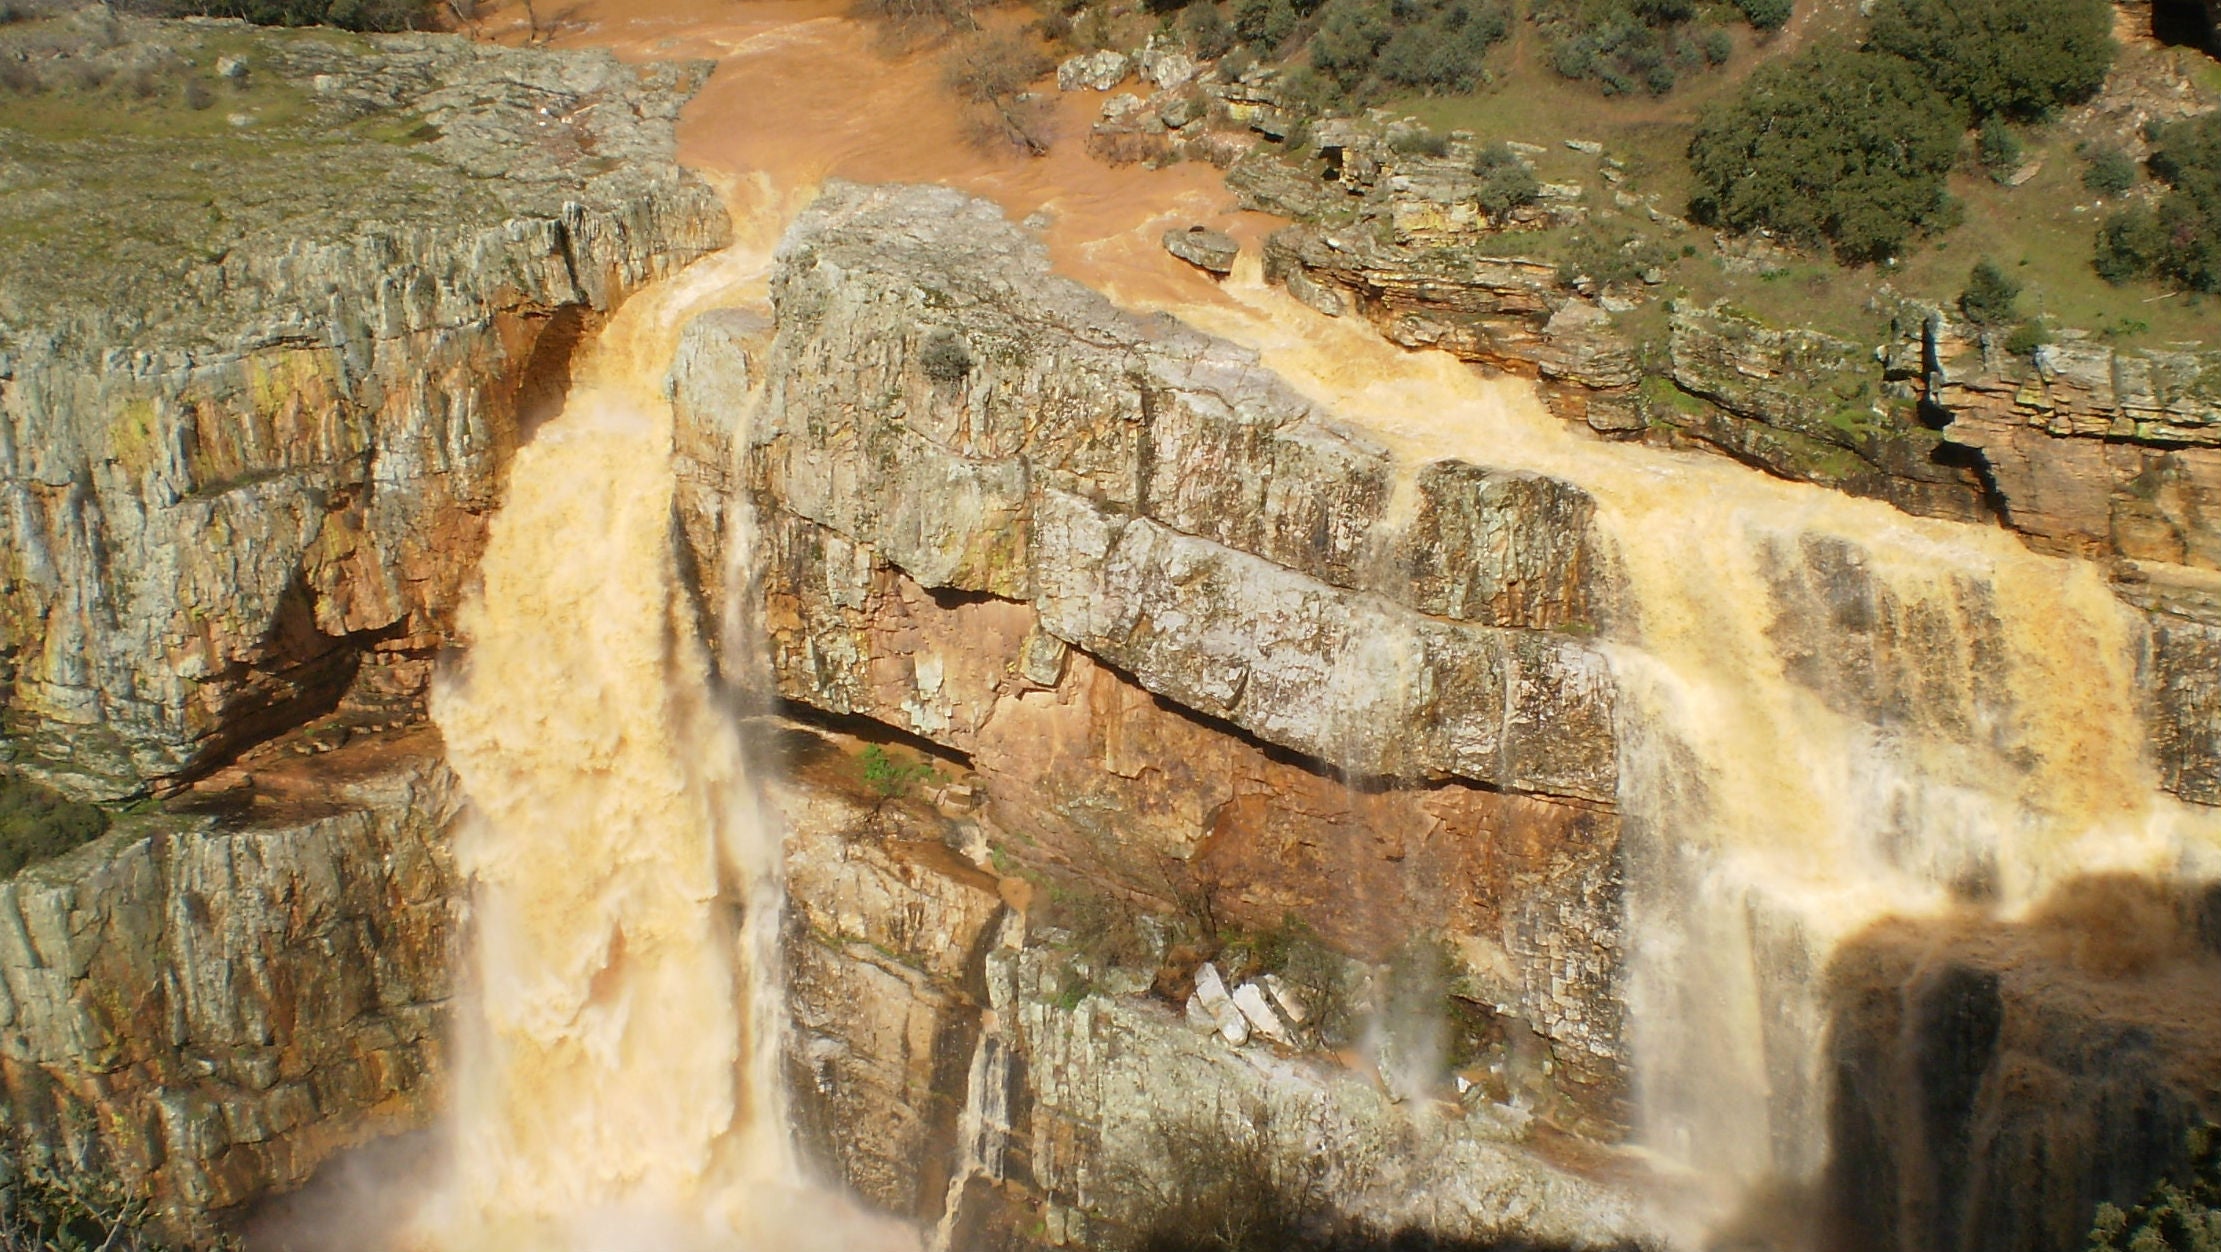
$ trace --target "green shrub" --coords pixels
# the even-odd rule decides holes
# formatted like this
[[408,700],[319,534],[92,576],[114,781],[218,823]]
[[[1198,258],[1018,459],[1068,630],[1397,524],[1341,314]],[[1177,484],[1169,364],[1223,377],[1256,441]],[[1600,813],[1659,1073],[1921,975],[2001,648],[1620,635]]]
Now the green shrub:
[[1274,53],[1293,35],[1301,19],[1290,0],[1237,0],[1234,21],[1236,33],[1243,41],[1267,55]]
[[1793,0],[1735,0],[1736,7],[1752,27],[1762,30],[1776,30],[1785,25],[1793,13]]
[[2156,213],[2150,207],[2138,205],[2111,214],[2101,226],[2097,238],[2093,268],[2108,282],[2120,284],[2155,275],[2167,250],[2168,239]]
[[2101,87],[2118,51],[2111,37],[2111,5],[2105,0],[1878,0],[1869,30],[1872,49],[1911,60],[1925,72],[1930,82],[1976,118],[2000,114],[2030,119],[2042,116],[2060,105],[2088,98]]
[[1983,122],[1977,136],[1977,155],[1983,167],[1995,177],[2003,178],[2018,170],[2023,164],[2025,153],[2022,142],[2014,130],[1999,117],[1993,116]]
[[2138,168],[2136,163],[2117,147],[2103,147],[2088,154],[2088,163],[2082,175],[2082,182],[2085,188],[2100,195],[2115,196],[2125,193],[2135,184]]
[[865,747],[859,757],[862,778],[866,785],[883,799],[899,798],[909,793],[917,784],[938,781],[943,777],[934,766],[922,761],[904,761],[888,753],[884,747],[874,744]]
[[1533,204],[1539,196],[1541,185],[1536,173],[1523,162],[1514,161],[1507,164],[1498,165],[1485,171],[1478,199],[1481,206],[1493,218],[1501,218],[1515,209]]
[[1319,25],[1311,46],[1311,67],[1334,87],[1338,99],[1360,102],[1376,98],[1394,89],[1460,93],[1474,90],[1485,78],[1484,58],[1488,49],[1506,36],[1510,22],[1501,3],[1470,0],[1330,0],[1319,9]]
[[[1725,63],[1732,53],[1733,42],[1722,30],[1695,26],[1699,8],[1687,0],[1537,0],[1533,10],[1554,70],[1563,77],[1595,81],[1608,96],[1643,91],[1662,96],[1687,74]],[[1757,26],[1759,17],[1787,21],[1787,0],[1756,0],[1744,13]]]
[[2188,1162],[2181,1178],[2164,1180],[2127,1211],[2109,1202],[2099,1205],[2087,1243],[2091,1252],[2214,1252],[2221,1247],[2221,1128],[2209,1125],[2192,1130],[2187,1137]]
[[1904,60],[1826,43],[1756,71],[1733,102],[1710,109],[1700,121],[1688,153],[1697,184],[1691,207],[1698,219],[1740,231],[1767,229],[1805,246],[1829,243],[1847,261],[1871,261],[1889,257],[1946,209],[1945,178],[1958,152],[1962,132],[1952,110],[1919,70]]
[[2211,114],[2157,129],[2150,168],[2169,188],[2155,207],[2134,206],[2111,215],[2099,231],[2095,262],[2099,274],[2114,283],[2152,276],[2178,287],[2199,292],[2221,292],[2221,114]]
[[10,877],[27,866],[60,855],[99,837],[108,827],[107,815],[96,806],[72,801],[45,787],[15,774],[0,774],[0,878]]
[[172,17],[195,15],[240,18],[259,25],[293,26],[328,25],[352,30],[391,32],[418,28],[428,24],[433,12],[432,0],[147,0],[141,4],[121,6],[155,15]]
[[1406,129],[1397,132],[1391,137],[1390,144],[1391,150],[1402,155],[1422,155],[1434,157],[1444,157],[1449,149],[1447,137],[1422,129]]
[[1959,297],[1958,304],[1963,314],[1971,321],[1984,326],[2004,325],[2015,317],[2021,288],[1988,259],[1983,259],[1971,269],[1967,286]]
[[2032,357],[2041,348],[2050,342],[2048,333],[2041,323],[2031,321],[2017,325],[2006,340],[2004,347],[2007,352],[2015,356]]
[[971,357],[961,338],[952,331],[944,329],[931,332],[920,349],[920,365],[928,378],[938,383],[950,384],[960,381],[968,375],[973,366]]
[[1190,6],[1182,16],[1189,45],[1199,57],[1215,60],[1227,54],[1233,47],[1235,40],[1234,28],[1217,3],[1198,3]]

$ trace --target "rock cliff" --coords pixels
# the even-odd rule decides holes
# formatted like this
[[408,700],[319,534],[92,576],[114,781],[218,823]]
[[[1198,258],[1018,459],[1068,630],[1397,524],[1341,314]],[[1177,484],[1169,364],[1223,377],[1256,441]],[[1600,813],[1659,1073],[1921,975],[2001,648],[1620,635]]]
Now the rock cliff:
[[[84,796],[114,798],[174,787],[256,740],[325,712],[353,682],[405,703],[419,694],[500,492],[506,458],[533,421],[554,411],[577,342],[632,289],[725,242],[728,226],[713,193],[673,164],[672,122],[700,70],[624,67],[608,56],[526,53],[429,35],[355,42],[221,24],[130,22],[95,43],[208,61],[222,48],[246,57],[260,110],[221,136],[7,132],[9,153],[63,187],[14,184],[0,208],[16,225],[0,285],[0,720],[11,763]],[[168,188],[197,204],[178,224],[118,230],[120,256],[92,247],[59,225],[80,215],[100,223],[109,178],[135,178],[126,203],[155,204]]]
[[[679,419],[681,522],[713,603],[741,517],[748,518],[778,694],[815,717],[917,737],[961,770],[965,834],[913,837],[918,851],[797,852],[792,891],[811,946],[795,958],[806,1110],[823,1154],[878,1203],[931,1219],[974,1182],[1075,1223],[1119,1222],[1110,1174],[1145,1162],[1148,1118],[1179,1109],[1170,1091],[1131,1105],[1116,1093],[1162,1068],[1203,1090],[1248,1090],[1260,1059],[1193,1036],[1176,1011],[1199,956],[1133,956],[1117,978],[1087,941],[1068,951],[1115,991],[1080,1000],[993,899],[1014,888],[1103,898],[1166,932],[1265,933],[1293,924],[1357,963],[1392,961],[1415,941],[1412,917],[1454,950],[1458,986],[1492,1038],[1529,1038],[1546,1094],[1508,1114],[1608,1138],[1624,1116],[1613,690],[1593,636],[1604,584],[1586,495],[1561,481],[1448,461],[1411,466],[1291,393],[1244,352],[1165,319],[1137,318],[1050,272],[1044,250],[987,205],[943,189],[834,186],[790,230],[774,280],[775,328],[738,313],[709,314],[687,330],[672,377]],[[1515,1229],[1547,1169],[1508,1132],[1498,1147],[1443,1149],[1476,1169],[1478,1193],[1443,1188],[1443,1230]],[[950,1079],[982,1067],[1012,1071],[1009,1097],[1034,1110],[1030,1129],[970,1165],[945,1153],[921,1169],[914,1145],[951,1140]],[[1376,1136],[1401,1123],[1369,1085],[1330,1078],[1331,1066],[1297,1083]],[[879,933],[875,901],[907,884],[924,937]],[[944,869],[953,843],[1002,880]],[[1367,1216],[1390,1225],[1430,1218],[1385,1202]],[[1156,981],[1172,1003],[1133,998]],[[1587,1234],[1627,1230],[1598,1217]]]
[[144,1196],[171,1232],[206,1236],[207,1215],[303,1182],[332,1151],[426,1119],[440,1094],[443,1015],[456,958],[457,901],[446,831],[459,799],[431,731],[375,738],[313,758],[283,752],[256,760],[253,777],[216,800],[123,819],[99,841],[0,883],[0,1089],[18,1162]]

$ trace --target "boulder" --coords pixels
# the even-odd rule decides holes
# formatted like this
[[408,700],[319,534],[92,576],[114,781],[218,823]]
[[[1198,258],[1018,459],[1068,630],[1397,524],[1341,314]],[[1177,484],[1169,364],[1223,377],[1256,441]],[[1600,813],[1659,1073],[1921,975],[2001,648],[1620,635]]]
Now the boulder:
[[1224,233],[1199,225],[1167,231],[1162,238],[1164,248],[1176,257],[1206,271],[1223,276],[1231,273],[1239,250],[1237,242]]
[[1116,51],[1104,50],[1068,58],[1057,67],[1057,84],[1061,91],[1091,90],[1107,91],[1119,84],[1128,74],[1131,64],[1128,57]]

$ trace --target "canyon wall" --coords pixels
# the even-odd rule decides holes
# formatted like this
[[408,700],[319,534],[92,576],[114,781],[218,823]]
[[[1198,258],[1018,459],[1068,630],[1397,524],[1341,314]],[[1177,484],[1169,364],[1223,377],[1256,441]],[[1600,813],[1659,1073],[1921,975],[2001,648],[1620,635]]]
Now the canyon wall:
[[[622,66],[606,55],[551,55],[421,35],[340,50],[311,37],[259,36],[252,73],[296,85],[339,125],[416,126],[391,184],[365,189],[363,199],[393,196],[393,218],[368,217],[343,235],[320,213],[268,220],[234,207],[236,230],[156,284],[126,273],[105,289],[45,292],[32,271],[10,274],[0,335],[0,712],[7,763],[82,796],[109,799],[175,788],[252,743],[326,712],[357,679],[399,707],[419,699],[520,437],[561,398],[573,349],[628,292],[727,242],[729,226],[713,192],[673,163],[672,122],[702,69]],[[167,38],[164,23],[136,23],[141,39]],[[428,192],[441,214],[410,201]]]
[[[973,851],[1010,883],[1097,897],[1150,918],[1202,910],[1223,937],[1294,922],[1334,949],[1371,962],[1438,938],[1457,952],[1457,989],[1503,1035],[1526,1037],[1547,1118],[1567,1132],[1609,1138],[1624,1119],[1625,1062],[1616,990],[1619,888],[1611,681],[1591,640],[1605,577],[1587,521],[1589,502],[1569,484],[1458,463],[1399,465],[1388,451],[1288,391],[1244,352],[1167,320],[1132,316],[1052,273],[1042,249],[989,205],[939,189],[834,186],[799,220],[782,246],[774,331],[746,315],[712,313],[690,328],[673,373],[681,464],[680,514],[712,603],[722,594],[728,509],[744,498],[753,513],[765,632],[780,696],[837,722],[927,744],[961,766]],[[797,958],[799,1065],[833,1105],[816,1114],[823,1150],[867,1194],[899,1211],[940,1214],[960,1161],[919,1166],[916,1143],[949,1139],[957,1110],[944,1106],[976,1051],[1023,1075],[997,1105],[1014,1100],[1033,1111],[1025,1149],[999,1150],[973,1181],[1007,1199],[1012,1188],[1070,1215],[1119,1222],[1112,1175],[1147,1160],[1148,1119],[1206,1100],[1238,1111],[1223,1043],[1198,1038],[1178,1018],[1200,956],[1059,954],[999,930],[992,877],[935,870],[849,840],[874,877],[943,883],[923,890],[934,942],[853,932],[877,907],[823,922],[820,876],[800,861],[791,887],[807,935],[856,961],[864,945],[908,953],[873,973],[831,966],[806,942]],[[1486,1116],[1459,1115],[1487,1165],[1470,1185],[1437,1190],[1444,1231],[1512,1230],[1550,1171]],[[1173,1086],[1128,1103],[1110,1057],[1122,1046],[1157,1056]],[[1062,986],[1040,963],[1094,962],[1091,976],[1130,994],[1050,1009]],[[1379,1091],[1317,1060],[1274,1064],[1378,1104]],[[923,839],[928,867],[968,838]],[[1629,1227],[1562,1225],[1559,1234],[1616,1235]],[[1154,981],[1172,1000],[1129,997]]]
[[[56,241],[44,267],[9,265],[0,280],[0,764],[103,801],[143,797],[97,842],[0,883],[0,1077],[10,1162],[147,1200],[165,1232],[202,1239],[244,1204],[301,1183],[334,1151],[423,1121],[439,1106],[461,902],[447,844],[458,797],[422,702],[519,442],[562,403],[573,353],[628,294],[728,242],[730,226],[714,192],[675,165],[673,123],[706,66],[623,66],[610,56],[497,48],[443,35],[379,38],[123,19],[88,10],[59,27],[72,60],[232,58],[240,108],[299,110],[303,130],[268,139],[245,112],[214,145],[231,176],[198,211],[101,247]],[[24,191],[0,211],[30,221],[73,194],[94,224],[101,175],[136,170],[140,211],[192,195],[206,167],[192,136],[142,143],[131,134],[22,142],[87,189]]]

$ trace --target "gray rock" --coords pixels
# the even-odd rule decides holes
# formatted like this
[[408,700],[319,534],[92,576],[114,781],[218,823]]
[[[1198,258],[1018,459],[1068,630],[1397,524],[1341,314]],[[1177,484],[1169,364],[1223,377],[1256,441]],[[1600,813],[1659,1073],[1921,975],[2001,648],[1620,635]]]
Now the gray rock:
[[[400,36],[341,46],[314,36],[241,28],[263,83],[333,82],[309,119],[247,138],[218,183],[174,153],[94,145],[46,153],[62,186],[77,162],[212,199],[223,210],[83,249],[55,243],[27,265],[0,234],[0,551],[20,555],[0,582],[0,712],[14,764],[80,794],[112,797],[143,793],[327,704],[362,669],[423,677],[447,633],[521,431],[556,392],[583,329],[637,287],[726,242],[730,230],[713,191],[676,167],[672,123],[700,71],[622,65],[609,55],[525,52],[443,36]],[[132,22],[132,41],[197,40],[215,26]],[[420,129],[420,138],[389,144],[354,138],[360,122]],[[560,100],[567,150],[539,108]]]
[[[801,583],[860,606],[871,562],[890,563],[927,588],[951,588],[1035,606],[1045,632],[1128,671],[1150,690],[1299,751],[1398,776],[1451,774],[1507,787],[1609,800],[1613,773],[1607,668],[1589,644],[1550,629],[1587,618],[1591,506],[1566,484],[1444,462],[1421,468],[1415,514],[1391,515],[1392,456],[1264,375],[1251,355],[1168,322],[1133,318],[1049,272],[1043,249],[985,204],[933,188],[867,189],[835,185],[790,233],[773,290],[781,325],[764,359],[764,401],[746,462],[759,516],[799,518],[817,533],[767,524],[767,539],[797,573],[833,561]],[[863,656],[798,638],[774,649],[785,694],[845,713],[875,686]],[[977,363],[959,392],[935,386],[918,365],[919,343],[959,326]],[[731,423],[738,414],[693,396],[700,379],[679,389],[684,427]],[[900,721],[927,736],[955,733],[955,724],[903,713]],[[695,567],[721,567],[712,547]]]
[[1116,86],[1127,76],[1131,65],[1129,58],[1117,51],[1104,50],[1068,58],[1057,67],[1057,84],[1061,91],[1089,90],[1107,91]]
[[1230,275],[1239,251],[1238,243],[1222,232],[1198,225],[1166,231],[1161,240],[1167,252],[1192,265],[1218,275]]

